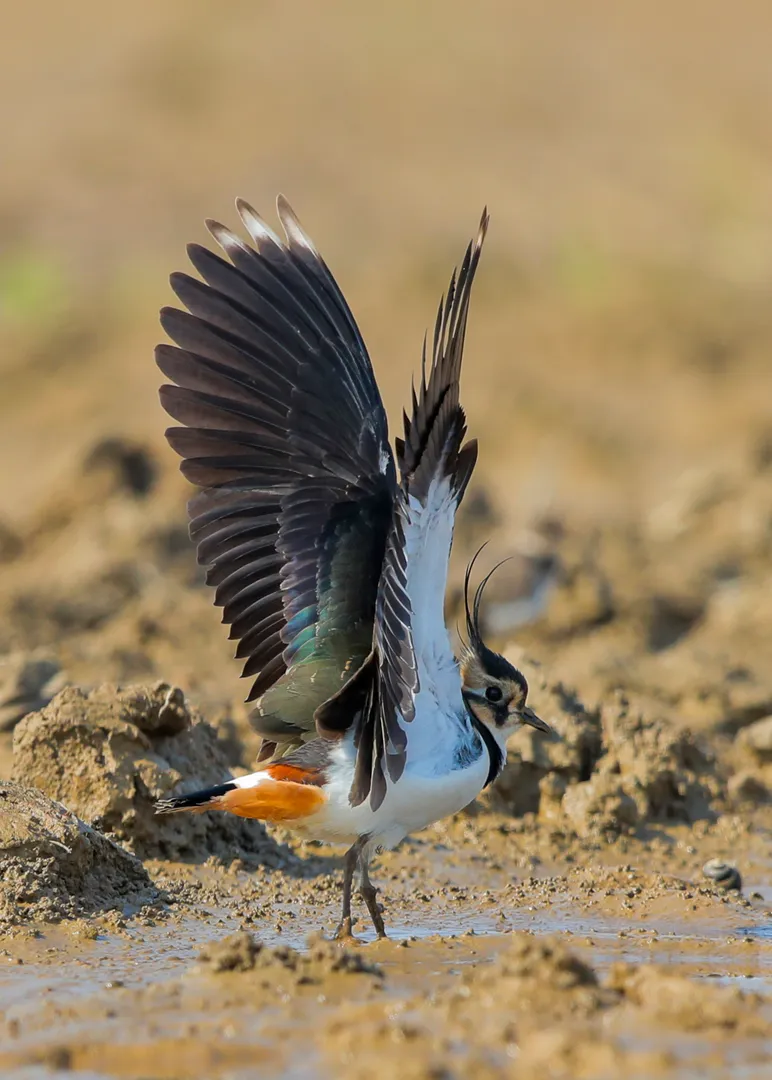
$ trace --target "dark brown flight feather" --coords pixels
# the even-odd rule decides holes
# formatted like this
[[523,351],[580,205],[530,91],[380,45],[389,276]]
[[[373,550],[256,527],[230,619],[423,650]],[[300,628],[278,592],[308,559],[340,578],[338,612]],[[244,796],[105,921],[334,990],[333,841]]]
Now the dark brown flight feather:
[[181,273],[172,275],[172,286],[187,310],[163,309],[161,323],[177,346],[159,345],[156,362],[171,382],[160,389],[163,408],[182,426],[169,429],[166,438],[183,459],[181,470],[202,491],[189,502],[190,530],[210,584],[244,662],[243,675],[255,678],[248,699],[261,698],[253,724],[278,749],[314,735],[312,713],[361,665],[371,648],[375,600],[396,482],[384,410],[364,342],[338,286],[285,200],[278,198],[278,213],[287,238],[282,242],[243,200],[236,204],[254,247],[214,221],[207,225],[228,259],[193,243],[187,252],[202,281]]

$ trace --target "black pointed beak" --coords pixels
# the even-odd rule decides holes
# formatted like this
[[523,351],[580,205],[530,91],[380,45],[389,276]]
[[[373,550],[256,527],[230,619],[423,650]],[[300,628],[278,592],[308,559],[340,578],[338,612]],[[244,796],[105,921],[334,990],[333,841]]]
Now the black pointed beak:
[[553,729],[544,721],[529,707],[525,706],[517,714],[522,723],[546,734],[554,735]]

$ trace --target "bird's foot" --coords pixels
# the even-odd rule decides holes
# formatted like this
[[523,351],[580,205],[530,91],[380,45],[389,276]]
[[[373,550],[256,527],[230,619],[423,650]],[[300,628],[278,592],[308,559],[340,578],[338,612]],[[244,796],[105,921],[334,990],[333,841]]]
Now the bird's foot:
[[342,918],[333,936],[333,940],[344,942],[357,942],[360,940],[354,935],[352,927],[352,920],[350,916]]

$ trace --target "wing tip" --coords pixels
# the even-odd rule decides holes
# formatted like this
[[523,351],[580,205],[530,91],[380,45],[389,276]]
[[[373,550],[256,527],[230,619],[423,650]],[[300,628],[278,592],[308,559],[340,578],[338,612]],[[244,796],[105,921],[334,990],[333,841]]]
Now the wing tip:
[[234,247],[244,247],[243,243],[230,229],[217,219],[211,218],[205,219],[205,227],[209,233],[222,250],[229,254]]
[[[443,451],[454,472],[459,502],[469,480],[476,458],[476,442],[468,443],[462,448],[461,443],[466,430],[465,417],[459,401],[461,368],[466,327],[473,283],[490,219],[487,204],[483,209],[476,237],[468,243],[460,268],[454,268],[448,289],[440,301],[435,323],[428,383],[426,377],[426,338],[422,355],[422,374],[418,397],[413,389],[412,417],[404,416],[404,440],[398,448],[398,458],[404,481],[412,482],[422,489],[426,487],[430,473],[438,464],[436,452],[432,462],[421,468],[430,445],[432,432],[438,422],[443,423],[444,437],[440,440]],[[424,473],[422,479],[418,479],[418,472]]]
[[475,246],[477,250],[481,249],[487,234],[490,222],[490,214],[486,204],[483,209],[475,242]]
[[237,197],[235,203],[237,212],[244,226],[255,244],[259,250],[261,244],[269,243],[280,249],[284,247],[280,238],[266,223],[249,202],[241,197]]
[[288,200],[283,194],[279,193],[276,199],[276,206],[277,214],[286,235],[288,247],[298,246],[305,249],[316,258],[319,259],[319,254],[314,244],[301,225],[297,215]]

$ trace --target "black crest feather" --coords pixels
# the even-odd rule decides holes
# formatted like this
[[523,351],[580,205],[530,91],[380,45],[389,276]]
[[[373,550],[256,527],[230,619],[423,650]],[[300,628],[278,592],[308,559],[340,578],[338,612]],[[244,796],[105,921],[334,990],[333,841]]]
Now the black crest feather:
[[464,583],[464,599],[466,628],[470,651],[478,657],[484,670],[494,678],[506,678],[518,682],[526,695],[528,691],[527,682],[521,672],[500,654],[490,649],[483,640],[480,623],[481,604],[486,586],[496,571],[512,557],[506,558],[497,563],[485,576],[476,588],[470,606],[470,588],[471,576],[477,559],[487,545],[487,540],[476,552],[466,569]]

